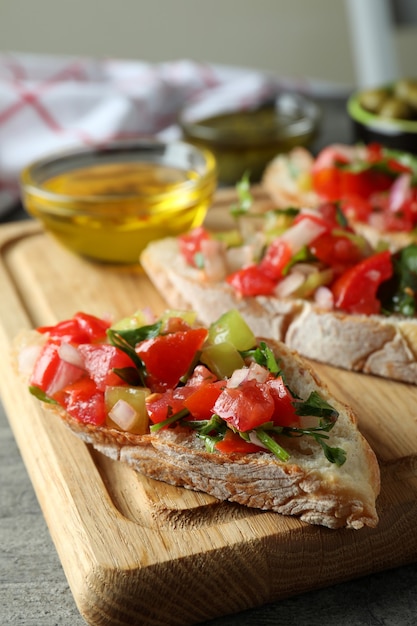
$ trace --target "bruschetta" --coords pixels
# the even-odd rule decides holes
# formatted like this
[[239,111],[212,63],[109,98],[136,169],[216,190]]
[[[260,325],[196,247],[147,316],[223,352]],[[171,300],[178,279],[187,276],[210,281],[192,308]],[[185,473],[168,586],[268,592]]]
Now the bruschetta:
[[358,429],[356,417],[350,409],[333,397],[306,363],[281,343],[256,338],[237,310],[229,310],[208,328],[197,323],[194,312],[167,311],[157,319],[142,311],[115,324],[80,312],[71,319],[24,333],[15,342],[16,364],[30,391],[51,413],[51,419],[61,419],[78,436],[105,454],[126,463],[144,475],[177,486],[205,492],[219,499],[282,514],[298,516],[303,521],[332,528],[345,527],[355,529],[378,524],[376,501],[380,487],[379,467],[374,453]]
[[417,328],[416,305],[417,279],[417,244],[410,244],[394,253],[386,247],[373,248],[367,238],[355,232],[336,203],[323,202],[312,210],[295,208],[248,214],[243,217],[244,223],[236,233],[218,233],[199,228],[176,239],[170,238],[151,243],[141,256],[141,262],[150,279],[170,306],[194,309],[205,324],[210,324],[227,309],[237,308],[257,335],[279,340],[304,356],[338,367],[410,383],[417,384]]
[[298,147],[287,154],[280,154],[266,167],[261,185],[277,208],[296,207],[314,207],[324,201],[337,202],[353,229],[366,237],[374,247],[381,241],[386,242],[393,251],[417,240],[417,159],[414,155],[385,148],[378,144],[356,145],[332,144],[321,150],[317,156],[313,156],[306,148]]

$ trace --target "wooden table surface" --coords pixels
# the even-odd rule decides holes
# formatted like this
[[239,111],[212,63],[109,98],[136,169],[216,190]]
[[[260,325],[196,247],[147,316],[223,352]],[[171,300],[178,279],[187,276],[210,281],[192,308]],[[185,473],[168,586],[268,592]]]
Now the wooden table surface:
[[[21,625],[28,626],[80,626],[85,623],[79,613],[74,601],[23,462],[3,409],[0,404],[0,624],[7,626]],[[417,622],[417,563],[294,597],[272,604],[210,621],[205,625],[216,626],[282,625],[343,626],[411,626]],[[20,209],[9,215],[7,219],[14,220],[24,217]]]

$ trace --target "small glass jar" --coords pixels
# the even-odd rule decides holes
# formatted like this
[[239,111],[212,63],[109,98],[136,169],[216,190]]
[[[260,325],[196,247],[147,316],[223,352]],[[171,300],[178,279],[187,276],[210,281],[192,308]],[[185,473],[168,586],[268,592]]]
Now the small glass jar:
[[253,183],[259,181],[267,164],[280,153],[288,152],[295,146],[309,146],[314,140],[317,134],[320,120],[320,110],[317,104],[311,100],[298,94],[283,93],[258,108],[222,111],[221,107],[205,116],[200,103],[194,103],[184,108],[180,115],[179,120],[184,139],[202,149],[210,149],[215,156],[217,163],[219,182],[226,185],[236,184],[246,172]]

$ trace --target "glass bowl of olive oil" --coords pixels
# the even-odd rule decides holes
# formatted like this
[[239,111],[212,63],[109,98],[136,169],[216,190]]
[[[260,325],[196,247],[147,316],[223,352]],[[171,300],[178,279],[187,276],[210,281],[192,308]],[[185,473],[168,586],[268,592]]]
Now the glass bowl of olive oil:
[[97,262],[115,264],[139,264],[140,253],[150,241],[170,236],[175,236],[201,224],[211,203],[217,183],[216,162],[211,153],[182,141],[164,142],[156,140],[117,142],[102,148],[81,148],[39,159],[26,167],[21,174],[22,201],[27,213],[41,222],[46,231],[72,252]]

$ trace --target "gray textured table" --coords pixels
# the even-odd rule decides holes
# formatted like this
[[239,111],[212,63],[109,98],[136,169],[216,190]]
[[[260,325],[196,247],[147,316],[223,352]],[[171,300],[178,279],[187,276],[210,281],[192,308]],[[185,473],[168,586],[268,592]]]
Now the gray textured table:
[[[80,626],[85,623],[77,610],[56,552],[2,406],[0,404],[0,626]],[[257,626],[262,625],[313,626],[414,626],[417,622],[417,563],[394,570],[383,572],[342,584],[295,597],[236,615],[223,617],[206,623],[206,626]],[[334,101],[323,103],[324,114],[322,130],[317,143],[317,148],[333,141],[350,142],[350,130],[344,111],[343,102]],[[6,217],[8,221],[22,219],[26,214],[18,207]]]

